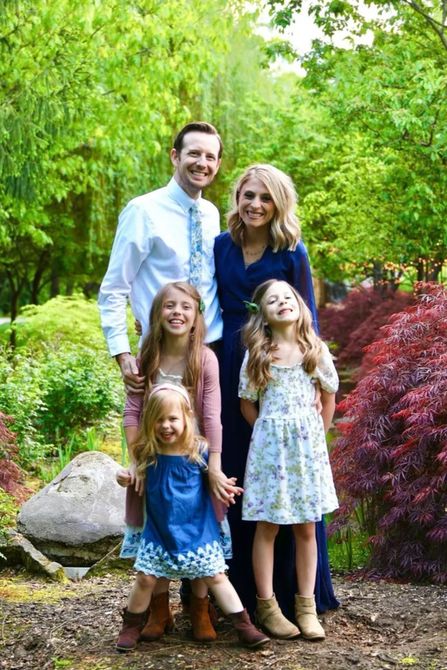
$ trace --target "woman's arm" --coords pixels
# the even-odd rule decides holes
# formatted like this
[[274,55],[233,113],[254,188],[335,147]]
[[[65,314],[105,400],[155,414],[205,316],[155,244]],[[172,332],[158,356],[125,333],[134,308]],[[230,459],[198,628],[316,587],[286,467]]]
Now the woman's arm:
[[240,495],[244,490],[236,485],[236,479],[232,477],[228,478],[222,471],[221,466],[222,434],[222,429],[220,416],[221,410],[221,397],[219,379],[219,368],[216,354],[205,347],[202,359],[202,382],[201,395],[196,398],[201,416],[204,436],[207,440],[209,445],[208,476],[210,489],[217,499],[227,505],[234,504],[236,495]]
[[306,248],[301,240],[293,252],[289,252],[291,262],[289,275],[287,279],[294,287],[303,299],[310,310],[312,314],[314,330],[319,333],[317,310],[314,292],[310,263]]
[[325,432],[327,433],[331,425],[335,410],[336,401],[335,400],[335,393],[330,393],[321,388],[321,397],[322,409],[321,414],[323,421]]
[[258,417],[259,412],[258,408],[257,403],[251,401],[243,398],[240,398],[240,407],[242,415],[249,425],[253,427],[255,422]]

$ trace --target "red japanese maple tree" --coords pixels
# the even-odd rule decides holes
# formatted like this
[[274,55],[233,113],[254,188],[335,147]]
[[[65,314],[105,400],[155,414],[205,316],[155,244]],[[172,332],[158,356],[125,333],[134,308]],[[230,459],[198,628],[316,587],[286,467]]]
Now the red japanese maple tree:
[[369,533],[372,550],[370,568],[379,576],[417,580],[427,579],[437,583],[447,584],[447,290],[437,283],[416,286],[416,304],[393,316],[389,325],[382,328],[380,337],[367,348],[369,372],[339,406],[344,415],[338,426],[340,434],[330,455],[341,506],[331,527],[337,529],[348,523],[354,509],[362,507],[364,529]]
[[15,436],[9,427],[12,421],[10,417],[0,412],[0,487],[14,498],[19,503],[24,501],[30,495],[31,491],[23,485],[23,471],[14,461],[18,454],[18,448],[15,440]]

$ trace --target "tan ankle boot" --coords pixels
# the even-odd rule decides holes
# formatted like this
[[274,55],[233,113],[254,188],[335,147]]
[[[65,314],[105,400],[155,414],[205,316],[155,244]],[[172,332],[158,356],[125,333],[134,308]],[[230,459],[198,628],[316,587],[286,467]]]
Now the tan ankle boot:
[[153,596],[151,600],[149,618],[141,633],[140,639],[144,641],[153,641],[159,639],[166,632],[170,632],[173,630],[174,626],[173,618],[169,606],[169,594],[167,591]]
[[282,614],[275,596],[274,597],[267,599],[256,597],[256,621],[264,630],[274,637],[280,639],[289,639],[299,636],[299,629]]
[[321,640],[325,638],[325,632],[318,620],[316,611],[315,598],[313,597],[306,597],[295,594],[295,613],[297,623],[303,637],[310,640]]
[[201,598],[197,597],[193,594],[191,594],[190,605],[190,616],[193,634],[193,638],[197,641],[202,642],[211,642],[217,639],[217,635],[210,619],[209,610],[209,600],[208,596]]

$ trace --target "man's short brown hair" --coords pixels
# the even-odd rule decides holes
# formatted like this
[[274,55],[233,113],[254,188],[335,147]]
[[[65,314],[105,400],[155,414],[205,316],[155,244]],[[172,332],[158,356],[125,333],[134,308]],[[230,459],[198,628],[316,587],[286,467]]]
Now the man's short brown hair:
[[219,149],[218,158],[221,158],[223,150],[223,144],[220,136],[216,129],[212,124],[205,122],[190,122],[181,129],[174,140],[173,147],[179,155],[183,147],[183,142],[185,135],[191,132],[200,132],[211,135],[215,135],[219,142]]

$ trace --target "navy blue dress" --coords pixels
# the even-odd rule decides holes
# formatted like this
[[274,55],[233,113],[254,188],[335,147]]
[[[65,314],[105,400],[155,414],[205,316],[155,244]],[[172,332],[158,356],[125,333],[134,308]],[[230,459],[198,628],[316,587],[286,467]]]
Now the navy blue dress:
[[[251,433],[251,429],[240,413],[240,402],[238,396],[239,374],[244,352],[241,342],[241,330],[248,316],[243,300],[250,300],[256,287],[268,279],[284,280],[295,287],[312,312],[316,325],[317,315],[308,256],[304,245],[301,241],[295,251],[282,251],[274,253],[271,247],[267,247],[261,259],[245,268],[242,249],[233,242],[229,233],[225,232],[216,238],[214,250],[217,282],[224,327],[222,345],[219,357],[222,400],[223,445],[222,454],[223,470],[227,476],[237,476],[239,486],[243,485],[246,461]],[[228,515],[232,535],[233,551],[229,575],[244,604],[250,612],[254,611],[256,603],[256,589],[252,571],[251,552],[256,523],[241,520],[241,497],[236,504],[230,507]],[[282,526],[277,537],[275,547],[274,590],[281,608],[285,615],[294,620],[294,595],[297,591],[293,534],[289,526]],[[324,520],[316,524],[318,552],[318,562],[315,594],[318,612],[336,608],[339,604],[334,594],[330,573]]]

